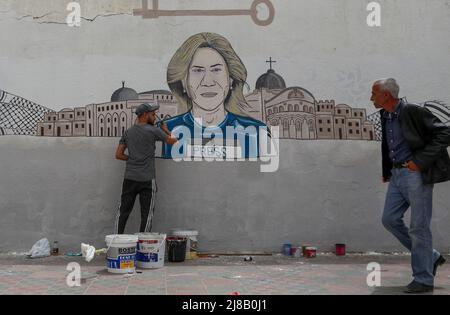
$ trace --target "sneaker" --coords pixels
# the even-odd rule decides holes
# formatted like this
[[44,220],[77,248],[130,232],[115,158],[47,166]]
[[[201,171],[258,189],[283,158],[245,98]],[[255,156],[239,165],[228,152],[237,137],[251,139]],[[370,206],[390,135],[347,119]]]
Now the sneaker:
[[437,270],[437,268],[445,263],[446,261],[442,255],[440,255],[440,256],[436,261],[434,264],[433,273],[434,276],[436,276]]

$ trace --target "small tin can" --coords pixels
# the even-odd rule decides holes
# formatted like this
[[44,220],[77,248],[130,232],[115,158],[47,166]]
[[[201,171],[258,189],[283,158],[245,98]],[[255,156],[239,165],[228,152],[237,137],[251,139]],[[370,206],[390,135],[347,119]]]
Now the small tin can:
[[315,258],[317,253],[317,248],[315,247],[306,247],[305,250],[304,256],[307,258]]
[[346,254],[346,245],[344,244],[335,244],[335,252],[337,256],[345,256]]
[[305,256],[306,247],[307,248],[312,246],[310,245],[303,245],[301,248],[303,256]]
[[54,256],[58,256],[59,254],[59,245],[58,241],[54,241],[52,249],[52,255]]
[[287,243],[283,245],[283,251],[284,255],[289,256],[291,255],[292,244],[288,243]]
[[295,258],[299,258],[303,256],[303,251],[302,247],[293,247],[292,250],[292,254]]

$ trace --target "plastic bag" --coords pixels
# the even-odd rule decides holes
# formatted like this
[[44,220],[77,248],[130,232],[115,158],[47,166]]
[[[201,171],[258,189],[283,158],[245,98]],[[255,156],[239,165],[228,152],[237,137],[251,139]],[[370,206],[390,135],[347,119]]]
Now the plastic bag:
[[49,239],[44,238],[35,243],[32,248],[28,254],[29,259],[30,258],[40,258],[47,257],[51,256],[51,251],[50,244],[48,240]]
[[91,245],[82,243],[81,246],[82,257],[84,257],[85,258],[87,262],[89,262],[94,258],[96,249],[92,246]]

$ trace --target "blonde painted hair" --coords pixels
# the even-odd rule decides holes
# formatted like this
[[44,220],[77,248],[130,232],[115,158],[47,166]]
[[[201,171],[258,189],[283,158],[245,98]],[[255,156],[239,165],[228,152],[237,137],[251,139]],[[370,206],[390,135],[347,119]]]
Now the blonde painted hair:
[[232,80],[230,90],[224,102],[224,106],[227,111],[239,115],[245,115],[245,111],[249,106],[245,100],[243,93],[243,89],[246,84],[247,75],[247,71],[243,63],[232,47],[228,40],[219,34],[211,33],[200,33],[189,37],[176,52],[169,63],[167,73],[167,81],[170,89],[180,104],[186,111],[190,111],[193,106],[192,101],[185,91],[182,83],[187,77],[190,65],[196,52],[200,48],[211,48],[218,52],[224,59],[229,71],[229,75]]

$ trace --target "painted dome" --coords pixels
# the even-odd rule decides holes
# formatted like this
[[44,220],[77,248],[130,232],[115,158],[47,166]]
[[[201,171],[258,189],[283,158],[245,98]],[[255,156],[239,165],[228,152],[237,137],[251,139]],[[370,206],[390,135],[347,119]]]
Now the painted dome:
[[272,69],[269,69],[266,73],[259,77],[256,83],[256,89],[260,89],[264,88],[269,89],[284,89],[286,88],[286,84],[283,78],[279,75]]
[[122,84],[122,88],[119,89],[115,91],[111,97],[111,102],[118,102],[131,100],[135,100],[139,99],[139,97],[138,93],[134,90],[130,88],[125,87],[125,83],[123,80]]

